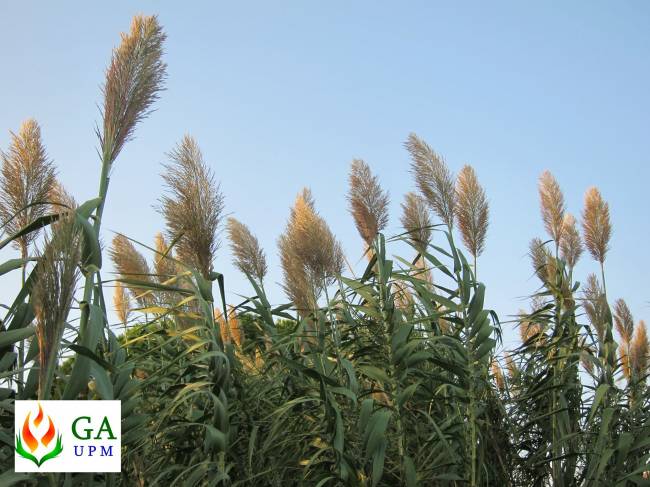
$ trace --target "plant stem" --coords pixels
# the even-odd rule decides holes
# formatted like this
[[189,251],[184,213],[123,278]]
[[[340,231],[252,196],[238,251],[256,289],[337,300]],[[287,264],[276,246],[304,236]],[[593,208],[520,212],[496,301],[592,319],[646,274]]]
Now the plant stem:
[[341,360],[340,357],[340,338],[338,334],[338,324],[335,322],[331,306],[327,288],[327,284],[323,283],[324,290],[326,299],[328,312],[330,323],[330,328],[332,333],[332,337],[334,344],[336,352],[336,356],[338,372],[340,383],[342,387],[344,384],[344,379]]
[[474,278],[475,282],[478,282],[477,271],[477,255],[475,254],[473,255],[474,267]]
[[59,349],[65,326],[65,323],[58,325],[59,331],[52,344],[45,344],[53,346],[45,366],[45,374],[41,376],[45,379],[39,384],[38,396],[39,400],[46,400],[50,399],[51,391],[56,368]]
[[[24,390],[24,377],[25,355],[25,340],[20,340],[18,348],[18,366],[19,370],[18,379],[18,393],[21,394]],[[21,257],[23,261],[22,264],[22,287],[26,286],[25,285],[26,279],[26,267],[27,263],[26,261],[28,253],[26,245],[21,241]]]
[[[93,224],[93,229],[96,237],[99,237],[102,215],[110,179],[109,175],[111,164],[108,154],[112,152],[105,146],[102,161],[102,169],[100,177],[99,196],[100,202],[95,212],[95,218]],[[86,269],[83,296],[80,306],[81,313],[78,334],[80,338],[86,335],[90,311],[89,303],[92,297],[92,293],[95,281],[95,275],[100,269]]]

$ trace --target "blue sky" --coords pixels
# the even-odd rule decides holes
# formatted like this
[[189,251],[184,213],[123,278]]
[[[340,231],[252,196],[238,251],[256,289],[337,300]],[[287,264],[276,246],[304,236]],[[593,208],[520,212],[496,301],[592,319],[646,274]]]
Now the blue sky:
[[[253,228],[266,250],[271,270],[268,280],[274,302],[285,300],[275,283],[281,280],[276,243],[296,194],[304,185],[312,188],[318,208],[342,243],[351,262],[359,262],[362,246],[346,207],[348,165],[353,158],[366,159],[392,196],[392,217],[387,234],[399,233],[399,205],[404,193],[414,188],[402,142],[414,131],[445,157],[451,169],[457,171],[467,162],[475,167],[491,203],[491,224],[479,271],[488,288],[487,301],[505,321],[537,286],[526,253],[530,238],[543,235],[537,200],[536,177],[549,168],[562,185],[570,212],[579,215],[585,189],[598,185],[611,207],[614,231],[606,267],[610,298],[625,297],[637,318],[650,318],[649,261],[646,251],[650,237],[648,210],[650,99],[650,4],[641,1],[505,2],[387,2],[121,2],[3,2],[0,8],[0,147],[7,148],[10,134],[26,117],[35,117],[42,125],[44,140],[66,186],[80,201],[96,196],[100,168],[93,129],[99,117],[100,87],[111,50],[136,13],[157,14],[167,33],[168,84],[154,114],[137,129],[136,139],[124,149],[113,171],[102,236],[107,245],[114,230],[149,243],[164,224],[154,207],[161,191],[160,170],[166,154],[187,132],[197,139],[225,194],[227,211]],[[224,273],[232,302],[250,289],[233,269],[225,240],[214,266]],[[0,282],[3,303],[9,301],[17,282],[5,275]],[[586,255],[576,270],[580,277],[598,269]],[[3,250],[1,260],[12,257],[13,251]]]

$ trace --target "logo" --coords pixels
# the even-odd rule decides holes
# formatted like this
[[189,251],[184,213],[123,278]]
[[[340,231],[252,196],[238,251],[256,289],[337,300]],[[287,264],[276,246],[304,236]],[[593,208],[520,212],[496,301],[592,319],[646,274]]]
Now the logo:
[[15,472],[121,472],[121,401],[63,401],[46,400],[42,401],[15,401]]
[[[33,462],[39,467],[46,461],[56,457],[63,451],[61,435],[56,435],[56,431],[52,418],[48,416],[49,425],[44,435],[39,440],[35,437],[30,428],[30,418],[31,412],[29,412],[23,423],[22,430],[16,437],[16,444],[15,451],[21,456]],[[38,405],[38,413],[32,422],[37,429],[43,421],[44,414],[40,402]],[[55,436],[57,437],[56,445],[48,452],[43,454],[39,459],[33,453],[49,448]],[[30,451],[26,451],[23,442]]]

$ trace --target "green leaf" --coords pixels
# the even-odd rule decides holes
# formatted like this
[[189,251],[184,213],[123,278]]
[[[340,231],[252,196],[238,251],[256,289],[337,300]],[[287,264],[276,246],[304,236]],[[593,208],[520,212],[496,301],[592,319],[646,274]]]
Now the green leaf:
[[413,329],[413,325],[409,324],[406,324],[401,326],[397,327],[391,339],[393,351],[394,351],[400,346],[406,342],[410,334]]
[[96,197],[85,202],[76,209],[76,213],[80,215],[83,219],[88,219],[96,208],[98,208],[102,201],[102,198]]
[[366,446],[366,455],[369,456],[373,455],[386,441],[385,434],[392,413],[386,409],[381,409],[373,414],[372,421],[370,421],[368,427],[370,430],[368,433],[368,438]]
[[485,287],[482,283],[478,283],[475,293],[471,301],[468,313],[468,319],[470,323],[474,323],[478,315],[483,309],[484,303]]
[[400,392],[397,398],[397,403],[400,408],[408,401],[409,401],[416,391],[420,384],[421,383],[417,382],[410,385]]
[[404,462],[403,466],[405,475],[405,483],[406,487],[417,487],[417,476],[415,464],[410,456],[406,455],[404,458]]
[[597,389],[595,393],[592,405],[588,419],[587,423],[591,423],[591,422],[599,407],[610,387],[608,384],[601,384]]
[[[81,391],[87,387],[90,370],[91,359],[83,355],[77,354],[63,394],[63,399],[75,399]],[[104,325],[103,312],[101,308],[94,304],[87,304],[88,308],[89,317],[86,330],[81,330],[80,340],[85,348],[91,351],[95,350],[100,338],[103,333]]]
[[329,389],[332,393],[342,395],[350,399],[351,401],[356,402],[357,400],[356,394],[355,394],[349,389],[345,387],[333,387]]
[[427,351],[419,351],[410,355],[405,358],[405,363],[407,367],[414,367],[423,362],[427,361],[432,357],[431,353]]
[[227,435],[210,424],[205,425],[205,447],[207,452],[213,452],[211,451],[221,452],[226,451],[227,441]]
[[374,405],[374,401],[371,397],[362,401],[361,409],[359,415],[359,423],[360,431],[365,433],[371,416]]
[[17,232],[8,237],[4,240],[0,242],[0,250],[6,246],[10,243],[16,240],[25,235],[27,235],[48,225],[57,220],[58,220],[59,216],[57,213],[52,215],[46,215],[38,218],[34,220],[34,221]]
[[25,327],[7,331],[0,332],[0,349],[30,337],[35,334],[35,328],[31,327]]
[[9,369],[11,365],[15,363],[17,356],[17,354],[13,352],[7,352],[1,356],[0,361],[0,372],[2,372]]
[[107,371],[95,361],[90,363],[90,373],[95,379],[95,386],[98,393],[103,400],[110,400],[114,399],[113,390],[113,386],[108,375]]
[[474,356],[475,360],[479,361],[492,352],[496,344],[495,340],[491,338],[487,338],[477,349]]
[[0,485],[8,487],[19,484],[22,485],[27,485],[28,481],[32,480],[32,475],[23,473],[16,473],[12,471],[8,470],[1,474],[0,475]]
[[26,259],[11,259],[0,265],[0,276],[19,268],[29,261]]
[[373,455],[372,472],[372,486],[376,487],[379,483],[383,474],[384,465],[385,459],[386,447],[386,443],[385,438],[379,446],[377,450]]
[[80,227],[83,238],[83,242],[82,259],[83,265],[87,268],[91,266],[95,268],[100,269],[102,265],[102,256],[101,247],[96,233],[93,227],[88,220],[84,218],[78,213],[76,213],[76,224]]
[[342,453],[344,448],[344,425],[340,411],[338,407],[336,407],[335,424],[335,432],[333,440],[333,446],[335,450]]
[[377,381],[381,383],[386,383],[390,381],[389,377],[385,371],[380,369],[377,367],[370,365],[359,365],[357,368],[361,374],[362,374],[373,380]]

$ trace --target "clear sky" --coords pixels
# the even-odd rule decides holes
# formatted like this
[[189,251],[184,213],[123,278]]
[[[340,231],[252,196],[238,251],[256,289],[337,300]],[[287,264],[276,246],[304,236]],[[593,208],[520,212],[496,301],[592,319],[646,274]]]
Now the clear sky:
[[[585,189],[596,184],[611,207],[614,231],[606,267],[610,298],[625,297],[636,318],[650,319],[648,190],[650,147],[650,4],[644,1],[502,2],[261,2],[2,2],[0,9],[0,147],[7,148],[10,130],[17,130],[23,118],[34,117],[42,124],[44,140],[65,185],[81,202],[96,195],[100,168],[94,131],[103,76],[112,49],[135,13],[157,14],[168,35],[166,50],[169,80],[155,113],[137,129],[137,138],[124,149],[113,172],[104,222],[103,241],[109,244],[112,229],[149,243],[164,224],[154,207],[161,192],[160,170],[166,154],[186,132],[196,137],[225,194],[227,211],[251,227],[266,250],[271,270],[268,280],[274,302],[285,301],[279,288],[271,284],[281,280],[276,242],[296,193],[304,186],[312,187],[318,209],[342,242],[350,261],[359,263],[362,247],[346,205],[347,175],[351,158],[365,158],[392,196],[392,217],[387,234],[399,233],[399,205],[405,192],[413,189],[407,154],[401,145],[412,130],[447,158],[450,169],[457,171],[466,163],[474,165],[491,201],[491,221],[486,250],[479,263],[480,278],[488,285],[487,303],[506,321],[537,286],[526,253],[530,238],[543,235],[536,190],[537,176],[549,168],[561,183],[570,212],[579,215]],[[251,290],[232,267],[225,240],[214,265],[225,274],[231,303]],[[3,303],[12,298],[16,282],[6,275],[0,282]],[[580,277],[598,268],[586,255],[577,268]],[[5,249],[0,255],[3,261],[14,253]]]

